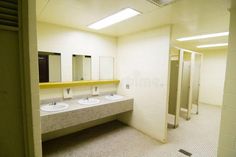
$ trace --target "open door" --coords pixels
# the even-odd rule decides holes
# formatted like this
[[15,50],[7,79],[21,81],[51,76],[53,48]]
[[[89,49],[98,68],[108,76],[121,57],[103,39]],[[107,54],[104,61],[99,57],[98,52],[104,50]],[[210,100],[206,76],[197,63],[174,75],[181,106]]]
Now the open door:
[[174,119],[171,125],[175,128],[178,126],[178,113],[177,101],[178,97],[177,95],[178,89],[178,85],[179,69],[179,60],[177,56],[177,59],[175,59],[171,60],[171,64],[170,81],[169,98],[169,106],[168,111],[169,115],[171,115]]
[[0,157],[41,157],[41,139],[39,107],[38,75],[37,73],[37,54],[36,23],[35,0],[0,0],[0,45],[1,49],[0,56],[0,98],[1,102],[0,117],[0,128],[1,132],[0,137]]

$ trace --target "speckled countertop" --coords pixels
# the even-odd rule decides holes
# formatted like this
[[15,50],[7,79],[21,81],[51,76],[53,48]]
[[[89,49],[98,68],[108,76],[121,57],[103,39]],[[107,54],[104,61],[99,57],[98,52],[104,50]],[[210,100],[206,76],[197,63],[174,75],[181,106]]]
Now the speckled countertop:
[[40,116],[41,114],[41,123],[42,133],[46,133],[65,128],[85,123],[91,121],[114,115],[133,110],[133,99],[128,97],[123,97],[122,99],[116,100],[108,100],[103,97],[105,96],[101,96],[99,97],[92,97],[100,100],[101,101],[97,104],[93,105],[83,105],[78,103],[78,99],[74,99],[62,101],[63,102],[69,104],[69,108],[65,110],[56,112],[51,112],[41,111]]
[[[72,111],[81,109],[86,108],[87,108],[103,105],[110,103],[113,104],[111,103],[118,102],[122,102],[127,100],[131,100],[133,98],[125,97],[121,98],[123,99],[115,100],[108,100],[103,97],[105,96],[99,96],[95,97],[91,97],[91,98],[95,98],[100,100],[101,101],[97,104],[93,105],[86,105],[80,104],[77,102],[81,99],[80,98],[76,99],[73,99],[61,101],[62,102],[70,105],[69,106],[66,110],[61,111],[57,111],[49,112],[40,110],[40,115],[41,117],[44,116],[52,115],[60,113]],[[45,104],[40,104],[43,105]]]

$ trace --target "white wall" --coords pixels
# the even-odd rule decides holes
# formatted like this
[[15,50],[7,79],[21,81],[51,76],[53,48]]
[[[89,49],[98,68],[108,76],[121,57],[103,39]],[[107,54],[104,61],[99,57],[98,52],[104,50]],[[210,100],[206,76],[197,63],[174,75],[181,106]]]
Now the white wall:
[[99,68],[100,75],[100,79],[109,80],[115,79],[114,78],[114,58],[110,57],[100,57],[100,66],[99,64],[100,70]]
[[[134,98],[134,109],[132,114],[128,114],[120,118],[122,121],[127,123],[150,136],[163,142],[166,142],[167,134],[166,136],[167,126],[167,117],[168,99],[169,65],[170,31],[170,27],[164,27],[156,29],[138,33],[122,37],[118,39],[117,69],[117,75],[121,82],[120,87],[119,85],[118,93],[130,96]],[[126,89],[126,84],[130,84],[130,89]]]
[[[79,30],[51,24],[38,22],[40,23],[37,24],[38,48],[39,51],[54,52],[61,53],[61,71],[62,69],[61,76],[62,74],[61,81],[72,81],[72,54],[83,55],[92,55],[92,80],[99,80],[99,56],[110,56],[116,58],[117,46],[117,39],[112,37],[97,34]],[[40,91],[40,100],[50,98],[50,95],[54,95],[54,97],[61,97],[62,89],[45,89]],[[90,87],[81,89],[87,91],[80,91],[83,93],[90,93]],[[116,86],[112,85],[108,87],[106,86],[100,86],[105,87],[109,89],[116,90]],[[76,91],[72,92],[79,94],[80,92]],[[80,88],[77,88],[73,90],[80,90]],[[100,89],[101,93],[104,89]],[[108,91],[105,88],[104,91]]]
[[200,87],[199,102],[208,104],[217,105],[222,105],[223,101],[223,95],[225,78],[226,64],[226,56],[227,52],[226,48],[221,50],[215,50],[207,51],[204,53],[203,60],[202,68],[201,72]]
[[229,47],[228,53],[227,56],[227,64],[226,77],[224,93],[224,100],[222,110],[221,125],[220,136],[218,152],[218,157],[235,157],[236,155],[236,104],[235,106],[236,100],[236,69],[235,71],[236,65],[236,13],[236,1],[232,0],[233,7],[231,8],[230,13],[231,11],[230,26]]

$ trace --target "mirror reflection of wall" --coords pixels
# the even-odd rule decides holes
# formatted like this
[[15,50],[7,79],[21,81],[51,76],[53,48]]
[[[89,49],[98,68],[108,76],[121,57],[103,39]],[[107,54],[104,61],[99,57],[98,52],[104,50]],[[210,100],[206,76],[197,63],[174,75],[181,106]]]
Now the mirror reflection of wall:
[[112,57],[100,57],[100,61],[98,62],[100,62],[99,71],[99,79],[102,80],[110,80],[114,79],[114,58]]
[[73,55],[73,61],[72,59],[73,69],[73,81],[87,80],[91,80],[91,56],[77,55]]
[[47,82],[61,82],[61,55],[59,53],[43,52],[38,52],[38,56],[39,72],[39,81],[40,83]]

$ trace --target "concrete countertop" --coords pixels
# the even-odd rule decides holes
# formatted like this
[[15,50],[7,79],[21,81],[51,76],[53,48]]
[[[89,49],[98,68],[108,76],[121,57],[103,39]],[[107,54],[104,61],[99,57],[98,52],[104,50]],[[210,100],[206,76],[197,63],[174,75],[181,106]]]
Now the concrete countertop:
[[122,99],[116,100],[108,100],[103,97],[105,96],[100,96],[96,97],[92,97],[100,100],[101,101],[97,104],[93,105],[83,105],[78,103],[78,99],[74,99],[62,101],[60,102],[66,103],[70,106],[65,110],[56,112],[51,112],[41,111],[40,116],[41,114],[41,123],[42,133],[46,133],[54,131],[73,126],[100,119],[106,117],[110,116],[115,115],[133,110],[133,99],[128,97],[123,97]]

